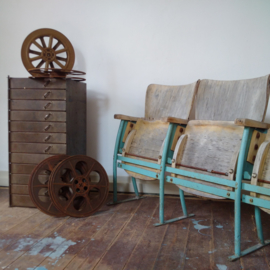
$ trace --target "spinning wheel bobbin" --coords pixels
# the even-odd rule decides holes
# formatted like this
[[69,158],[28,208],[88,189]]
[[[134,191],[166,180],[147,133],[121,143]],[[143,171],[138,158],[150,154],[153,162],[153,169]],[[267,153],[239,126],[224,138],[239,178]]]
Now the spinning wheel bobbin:
[[31,175],[28,186],[29,192],[30,197],[35,206],[40,210],[46,214],[53,216],[64,217],[62,216],[66,216],[56,208],[51,200],[49,191],[48,186],[49,176],[57,164],[70,156],[67,155],[56,155],[58,156],[53,156],[46,159],[41,162],[36,166]]
[[101,164],[92,158],[82,155],[78,155],[67,158],[57,165],[50,177],[49,184],[49,188],[52,201],[57,209],[67,215],[74,217],[86,217],[97,211],[105,202],[108,195],[108,189],[109,183],[107,174]]

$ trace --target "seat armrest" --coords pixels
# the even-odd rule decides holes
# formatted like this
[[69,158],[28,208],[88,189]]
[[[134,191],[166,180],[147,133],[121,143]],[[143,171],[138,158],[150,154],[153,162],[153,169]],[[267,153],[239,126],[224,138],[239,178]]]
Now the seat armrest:
[[257,121],[249,119],[241,118],[237,118],[234,123],[237,125],[241,126],[250,127],[266,129],[269,129],[270,128],[270,124]]
[[164,122],[174,123],[181,124],[187,124],[188,122],[188,120],[186,119],[177,118],[173,117],[163,117],[160,119]]
[[138,120],[143,118],[139,117],[135,117],[124,115],[119,114],[115,114],[114,117],[114,119],[117,119],[131,121],[138,121]]

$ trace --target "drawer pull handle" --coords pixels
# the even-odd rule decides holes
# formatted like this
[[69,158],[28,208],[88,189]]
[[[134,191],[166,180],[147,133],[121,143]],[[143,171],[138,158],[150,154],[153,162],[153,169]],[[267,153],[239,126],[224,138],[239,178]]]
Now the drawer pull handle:
[[48,113],[44,118],[46,121],[51,115],[51,113]]
[[44,151],[45,153],[49,151],[51,148],[51,146],[48,146]]
[[47,98],[51,93],[51,91],[49,91],[44,94],[44,98]]
[[53,103],[49,102],[44,106],[44,109],[46,109]]
[[44,140],[45,142],[49,140],[51,137],[51,135],[48,135]]
[[49,125],[45,127],[44,130],[46,131],[52,126],[50,125]]
[[47,80],[44,84],[44,87],[48,86],[50,84],[51,80]]

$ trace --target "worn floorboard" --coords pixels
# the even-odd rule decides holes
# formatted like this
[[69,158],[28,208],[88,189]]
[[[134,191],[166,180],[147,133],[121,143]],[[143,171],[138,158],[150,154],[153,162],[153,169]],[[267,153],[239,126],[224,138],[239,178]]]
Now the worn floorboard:
[[[186,199],[188,213],[194,213],[194,217],[159,227],[153,227],[154,223],[158,222],[159,208],[159,199],[155,196],[149,196],[145,199],[133,201],[113,206],[104,205],[99,212],[87,218],[78,219],[69,217],[61,218],[56,218],[45,215],[36,209],[26,208],[8,208],[8,189],[0,189],[0,269],[25,270],[35,270],[64,269],[68,270],[81,269],[109,270],[134,269],[143,270],[153,269],[157,270],[192,269],[209,270],[270,269],[270,245],[235,262],[228,262],[227,257],[234,253],[234,206],[232,202]],[[257,238],[254,217],[254,210],[252,206],[242,204],[242,241],[241,248],[245,249],[257,243]],[[165,197],[165,220],[183,215],[180,202],[178,197]],[[262,211],[262,217],[265,239],[270,239],[269,215]],[[134,195],[119,194],[120,199],[124,199]],[[113,197],[110,193],[108,201]]]

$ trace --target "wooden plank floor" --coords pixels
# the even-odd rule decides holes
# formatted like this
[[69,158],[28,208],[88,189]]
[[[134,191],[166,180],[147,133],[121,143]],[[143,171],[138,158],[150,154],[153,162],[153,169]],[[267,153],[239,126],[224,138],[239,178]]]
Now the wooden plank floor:
[[[0,269],[28,270],[65,269],[74,270],[79,269],[114,270],[127,269],[158,269],[162,270],[181,269],[216,269],[220,270],[233,269],[269,269],[270,261],[270,245],[235,262],[228,262],[227,257],[233,254],[234,230],[233,203],[188,199],[186,203],[189,213],[194,213],[195,217],[155,228],[152,224],[158,222],[158,197],[152,196],[142,200],[111,206],[103,206],[101,210],[91,217],[79,219],[67,217],[63,218],[56,218],[45,215],[36,209],[26,208],[8,208],[8,189],[0,189]],[[242,249],[254,245],[257,241],[253,207],[248,205],[242,205]],[[182,215],[179,199],[175,197],[166,197],[165,202],[166,219]],[[262,212],[264,232],[266,238],[270,239],[270,216]],[[132,195],[118,195],[123,199]],[[108,201],[113,197],[110,193]]]

